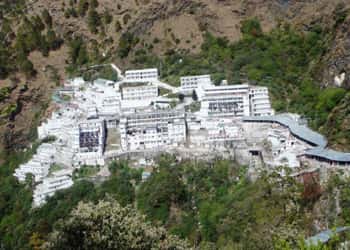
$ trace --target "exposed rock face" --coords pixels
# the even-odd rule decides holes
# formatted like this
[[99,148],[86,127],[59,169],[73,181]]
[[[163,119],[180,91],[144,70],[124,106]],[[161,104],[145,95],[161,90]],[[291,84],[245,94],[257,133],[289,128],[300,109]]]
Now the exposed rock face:
[[344,87],[350,90],[350,17],[345,22],[340,25],[336,30],[335,38],[334,39],[329,50],[324,59],[325,63],[324,67],[322,83],[326,86],[332,86],[332,85]]

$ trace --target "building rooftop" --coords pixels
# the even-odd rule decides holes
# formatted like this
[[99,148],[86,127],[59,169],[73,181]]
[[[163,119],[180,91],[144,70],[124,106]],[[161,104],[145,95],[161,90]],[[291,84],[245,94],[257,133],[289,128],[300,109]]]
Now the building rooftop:
[[108,85],[112,83],[115,83],[111,80],[101,78],[97,78],[99,79],[94,80],[94,84],[104,85]]
[[307,246],[314,246],[320,243],[323,244],[327,242],[336,234],[346,231],[350,229],[350,227],[339,227],[334,230],[326,230],[319,233],[309,238],[305,241]]
[[120,86],[120,88],[138,87],[145,86],[154,86],[150,83],[144,82],[123,82]]
[[326,159],[331,161],[342,162],[350,162],[350,153],[345,153],[328,149],[327,149],[319,147],[305,151],[305,155],[314,157],[318,157]]
[[306,125],[302,125],[298,123],[298,121],[288,114],[280,114],[278,115],[271,116],[249,117],[245,117],[244,116],[243,121],[252,122],[256,121],[257,122],[275,122],[286,127],[290,130],[292,134],[300,139],[305,141],[315,146],[318,146],[323,148],[327,146],[327,141],[323,136],[307,127]]

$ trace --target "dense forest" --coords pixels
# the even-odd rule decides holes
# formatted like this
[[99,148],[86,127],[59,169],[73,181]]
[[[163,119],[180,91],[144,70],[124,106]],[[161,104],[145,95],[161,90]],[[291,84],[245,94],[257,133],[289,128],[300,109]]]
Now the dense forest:
[[[130,212],[146,217],[137,223],[145,223],[145,234],[149,230],[167,230],[174,243],[182,247],[187,245],[201,249],[291,249],[295,248],[306,249],[303,238],[314,233],[313,223],[316,218],[333,227],[344,225],[350,221],[348,203],[350,199],[349,181],[335,176],[320,190],[318,182],[312,182],[307,185],[302,185],[294,178],[281,176],[278,172],[264,173],[253,183],[247,174],[247,168],[236,164],[229,160],[218,159],[212,162],[190,161],[177,161],[174,156],[164,155],[159,157],[152,175],[145,181],[141,181],[141,170],[130,168],[127,161],[112,162],[109,167],[112,174],[109,180],[102,183],[95,183],[88,178],[77,179],[73,187],[59,192],[40,208],[32,209],[31,190],[32,180],[28,179],[25,184],[19,184],[11,174],[14,167],[21,161],[25,161],[35,150],[34,146],[32,151],[28,151],[21,156],[17,155],[8,158],[6,165],[1,166],[0,185],[0,194],[1,200],[0,240],[2,249],[38,249],[42,246],[50,246],[54,249],[70,248],[66,244],[74,238],[67,233],[73,231],[77,233],[75,240],[84,239],[85,244],[101,244],[93,238],[78,236],[79,230],[106,230],[105,226],[118,228],[118,224],[114,225],[112,220],[95,226],[90,229],[89,218],[81,219],[82,213],[73,212],[77,209],[95,210],[91,206],[101,206],[101,202],[107,206],[103,213],[91,216],[91,221],[108,216],[110,210],[120,209],[120,213],[125,213],[124,206],[128,206]],[[333,195],[337,192],[341,193],[340,205],[343,209],[339,215],[334,212],[335,200]],[[320,218],[313,214],[315,206],[324,211]],[[106,235],[106,241],[118,240],[120,236]],[[327,206],[320,206],[319,200],[328,200]],[[110,203],[116,204],[117,208],[110,207]],[[69,240],[56,241],[62,237]],[[117,223],[131,223],[123,220]],[[329,249],[325,246],[316,249]],[[139,246],[134,249],[145,249]],[[338,244],[337,240],[330,243]],[[81,201],[87,203],[78,205]]]

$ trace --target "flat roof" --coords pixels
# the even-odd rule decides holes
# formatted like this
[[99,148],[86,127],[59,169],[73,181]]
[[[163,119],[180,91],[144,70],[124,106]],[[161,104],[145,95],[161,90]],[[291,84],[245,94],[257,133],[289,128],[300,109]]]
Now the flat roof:
[[307,142],[312,145],[324,148],[327,144],[327,141],[324,136],[312,130],[305,125],[300,124],[288,114],[280,114],[278,115],[269,116],[249,117],[245,117],[244,116],[243,121],[250,122],[273,122],[278,123],[286,127],[290,130],[292,134],[302,140]]
[[197,78],[211,78],[211,75],[209,74],[206,74],[202,75],[196,75],[184,76],[180,77],[180,81],[182,79]]
[[350,162],[350,153],[345,153],[329,149],[327,149],[318,147],[316,148],[315,148],[305,151],[305,155],[314,157],[318,157],[326,159],[331,161],[342,162]]
[[97,79],[93,81],[94,84],[107,85],[109,83],[114,83],[114,81],[106,79],[100,78]]
[[158,87],[154,85],[153,85],[149,82],[123,82],[120,86],[120,88],[129,88],[138,87],[147,86],[151,86]]
[[158,74],[158,69],[156,68],[148,68],[144,69],[135,69],[127,70],[125,71],[126,75],[128,73],[136,73],[151,72],[157,72]]

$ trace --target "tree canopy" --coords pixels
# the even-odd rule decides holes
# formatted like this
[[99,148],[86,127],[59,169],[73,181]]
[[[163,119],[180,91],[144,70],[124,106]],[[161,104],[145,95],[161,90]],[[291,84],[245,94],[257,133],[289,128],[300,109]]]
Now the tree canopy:
[[96,204],[90,203],[80,203],[72,212],[68,218],[60,223],[56,231],[52,233],[48,241],[43,247],[47,249],[126,249],[144,250],[151,249],[170,249],[174,250],[191,249],[185,240],[181,240],[175,236],[168,235],[164,228],[156,227],[145,221],[144,216],[140,215],[136,210],[130,207],[122,207],[119,203],[112,199],[105,199]]

